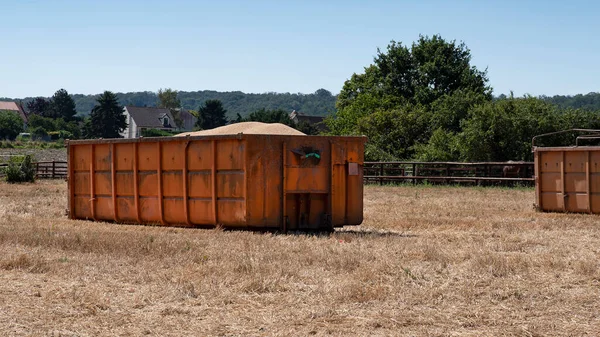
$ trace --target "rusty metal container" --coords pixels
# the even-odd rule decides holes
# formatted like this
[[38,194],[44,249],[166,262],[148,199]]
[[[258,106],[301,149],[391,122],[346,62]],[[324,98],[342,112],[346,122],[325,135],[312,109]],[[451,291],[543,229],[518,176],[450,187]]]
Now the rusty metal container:
[[[585,213],[600,213],[600,146],[578,146],[579,141],[585,139],[599,139],[600,131],[596,130],[573,129],[546,134],[534,137],[532,143],[534,156],[536,196],[536,208],[541,211],[551,211]],[[535,146],[535,142],[538,137],[561,134],[567,132],[585,132],[589,135],[580,136],[576,138],[576,146],[564,147],[543,147]]]
[[534,149],[536,193],[536,206],[538,210],[547,211],[600,213],[600,147],[538,147]]
[[284,135],[239,135],[220,136],[142,138],[129,140],[119,139],[68,141],[69,216],[73,219],[86,219],[124,223],[157,224],[168,226],[211,227],[220,226],[233,228],[295,230],[328,230],[346,225],[360,225],[363,219],[363,170],[365,137],[292,136]]

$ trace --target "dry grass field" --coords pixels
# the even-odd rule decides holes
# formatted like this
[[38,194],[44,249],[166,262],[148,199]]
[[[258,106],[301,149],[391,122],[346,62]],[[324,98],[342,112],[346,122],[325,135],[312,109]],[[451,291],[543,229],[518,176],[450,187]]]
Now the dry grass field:
[[0,183],[0,336],[141,336],[241,336],[337,335],[498,336],[600,336],[600,220],[599,216],[537,213],[533,210],[533,189],[461,188],[455,187],[366,187],[365,192],[365,225],[327,235],[285,235],[232,231],[149,227],[67,220],[63,213],[66,206],[66,183],[62,181],[41,181],[33,185],[16,186]]

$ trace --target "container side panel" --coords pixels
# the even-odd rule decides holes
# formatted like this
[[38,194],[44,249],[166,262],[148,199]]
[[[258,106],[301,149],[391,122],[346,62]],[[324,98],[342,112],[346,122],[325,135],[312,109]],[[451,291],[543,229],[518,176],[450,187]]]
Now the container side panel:
[[587,157],[586,152],[582,151],[578,151],[574,152],[565,152],[565,173],[585,173]]
[[266,189],[266,170],[265,161],[262,155],[266,155],[266,150],[261,149],[253,144],[250,140],[247,144],[247,162],[247,177],[248,181],[247,202],[247,213],[249,226],[261,226],[265,225],[266,219],[265,205],[266,203],[264,192]]
[[189,201],[190,218],[191,222],[197,225],[213,225],[212,218],[213,220],[212,211],[213,208],[211,200],[191,199]]
[[157,199],[156,197],[144,197],[140,199],[140,215],[143,222],[148,223],[157,223],[160,221],[160,217]]
[[98,220],[113,221],[113,202],[111,196],[104,196],[96,195],[95,201],[96,209],[96,219]]
[[89,157],[90,159],[90,147],[87,145],[71,145],[71,151],[74,151],[73,158],[73,170],[77,172],[78,171],[84,171],[89,172],[90,166]]
[[121,144],[117,143],[115,145],[116,171],[133,171],[133,149],[131,144],[125,143]]
[[217,175],[217,198],[244,198],[244,171],[226,172],[221,171]]
[[245,216],[245,202],[242,200],[236,200],[220,199],[218,205],[218,215],[219,223],[227,226],[238,227],[244,227],[246,222]]
[[588,209],[588,203],[587,194],[583,193],[567,193],[565,200],[566,206],[567,211],[572,212],[586,212]]
[[592,193],[600,193],[600,173],[594,173],[590,174],[590,188]]
[[111,169],[112,154],[110,150],[110,144],[94,144],[94,167],[96,171],[110,171]]
[[145,171],[139,173],[139,192],[140,196],[145,197],[156,197],[158,188],[158,176],[155,171],[153,172]]
[[600,194],[592,194],[590,199],[591,203],[591,209],[592,213],[596,214],[600,213]]
[[544,192],[541,193],[542,204],[544,208],[542,209],[549,211],[562,211],[563,203],[563,197],[562,193]]
[[249,226],[258,227],[279,227],[282,220],[282,161],[282,143],[281,138],[260,135],[247,138],[247,163],[246,167],[247,173],[247,191],[246,195],[247,201],[247,222]]
[[189,176],[188,181],[188,194],[190,198],[211,198],[212,191],[211,187],[212,180],[210,171],[198,171],[194,172],[191,172],[187,175]]
[[126,172],[128,171],[117,171],[116,179],[117,195],[120,196],[135,196],[134,189],[134,180],[132,171]]
[[590,153],[590,172],[593,173],[600,173],[600,150],[591,150]]
[[89,200],[90,196],[90,175],[89,171],[74,172],[74,191],[75,195],[82,196],[86,196]]
[[217,170],[242,170],[244,166],[244,142],[240,140],[219,140],[217,143]]
[[158,166],[158,156],[155,142],[140,142],[138,146],[138,167],[140,171],[156,171]]
[[557,193],[561,192],[562,184],[561,177],[561,173],[549,172],[542,172],[540,177],[541,185],[541,193],[548,192],[555,192]]
[[561,172],[560,168],[560,164],[562,161],[562,152],[540,152],[541,167],[542,174],[548,172],[559,173]]
[[296,167],[288,167],[287,169],[286,190],[290,193],[299,192],[324,193],[328,193],[329,189],[329,168],[327,167],[317,166],[319,167],[308,167],[304,168]]
[[183,186],[182,171],[171,171],[165,172],[164,170],[162,174],[163,194],[164,197],[178,197],[183,198]]
[[332,222],[335,226],[341,225],[345,224],[346,220],[346,192],[347,194],[346,185],[346,175],[347,165],[334,165],[332,175],[334,192],[332,198],[333,207]]
[[185,224],[186,218],[185,220],[185,215],[183,205],[183,199],[176,198],[164,198],[164,207],[165,221],[170,224],[176,224],[181,225]]
[[128,222],[132,222],[136,221],[136,214],[135,205],[133,197],[117,197],[117,206],[119,218],[121,221]]
[[[182,170],[183,166],[183,158],[185,147],[185,141],[172,141],[170,142],[161,142],[162,148],[162,160],[161,164],[162,170],[166,171],[175,170]],[[169,188],[165,183],[163,186],[165,191]]]
[[585,172],[574,172],[570,173],[565,173],[565,192],[569,193],[570,192],[586,193],[587,187],[587,183],[586,176]]
[[363,174],[362,165],[359,168],[359,175],[353,176],[348,176],[348,199],[347,220],[345,225],[360,225],[363,221]]
[[194,141],[189,144],[188,150],[188,169],[190,172],[195,171],[207,170],[210,172],[211,167],[212,163],[211,152],[211,141]]
[[[345,146],[348,150],[348,156],[347,160],[349,164],[346,173],[348,181],[347,182],[347,201],[348,199],[347,218],[346,225],[360,225],[363,221],[363,175],[364,153],[364,143],[361,141],[346,141]],[[354,164],[355,168],[349,166]]]
[[[309,214],[309,222],[312,224],[320,225],[322,215],[327,213],[327,209],[328,195],[326,194],[308,194],[308,200],[306,208],[307,208],[307,214]],[[313,226],[316,230],[317,226]]]
[[112,193],[112,189],[111,172],[100,172],[96,171],[94,175],[95,193],[97,195],[110,196]]
[[92,216],[90,205],[91,207],[90,202],[91,203],[89,195],[87,196],[75,196],[74,201],[74,209],[75,207],[74,214],[75,218],[82,219],[87,219],[92,217]]
[[[284,189],[283,184],[283,173],[282,169],[283,161],[282,150],[283,142],[280,140],[272,139],[265,137],[262,146],[265,152],[262,158],[264,169],[264,185],[258,185],[259,189],[256,193],[256,196],[261,196],[264,200],[264,223],[273,227],[280,227],[282,223],[283,219],[282,197]],[[253,177],[250,177],[248,184],[251,185]]]

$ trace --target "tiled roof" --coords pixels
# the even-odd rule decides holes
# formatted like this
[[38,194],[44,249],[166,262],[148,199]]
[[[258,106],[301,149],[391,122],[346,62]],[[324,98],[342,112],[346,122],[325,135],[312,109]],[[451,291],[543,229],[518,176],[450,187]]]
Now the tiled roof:
[[0,101],[0,110],[3,110],[14,111],[18,112],[20,116],[24,122],[27,122],[27,116],[24,112],[19,106],[16,102]]
[[145,107],[125,106],[125,108],[131,116],[135,122],[138,127],[151,128],[164,128],[162,119],[166,114],[169,119],[169,128],[175,128],[175,124],[174,119],[169,109],[163,108],[149,107]]

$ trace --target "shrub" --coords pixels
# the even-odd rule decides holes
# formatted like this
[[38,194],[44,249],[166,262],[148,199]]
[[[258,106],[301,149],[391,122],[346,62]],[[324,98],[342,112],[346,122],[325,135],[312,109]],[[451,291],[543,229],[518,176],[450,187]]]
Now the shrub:
[[27,141],[31,140],[31,134],[29,133],[20,133],[16,138],[17,141]]
[[168,137],[172,136],[178,132],[171,132],[163,130],[155,129],[145,129],[141,132],[143,137]]
[[48,135],[51,141],[56,140],[60,139],[59,138],[60,132],[58,131],[51,131],[47,133],[49,134]]
[[60,130],[59,132],[58,139],[73,139],[75,138],[73,133],[69,131],[65,130]]
[[36,128],[31,129],[31,133],[32,139],[37,140],[48,140],[49,138],[48,132],[44,128],[40,127],[36,127]]
[[36,171],[33,163],[31,155],[25,155],[23,156],[16,156],[9,159],[8,166],[3,170],[6,176],[5,180],[9,183],[35,182]]
[[23,132],[23,122],[18,114],[11,111],[0,111],[0,139],[14,140],[19,133]]

